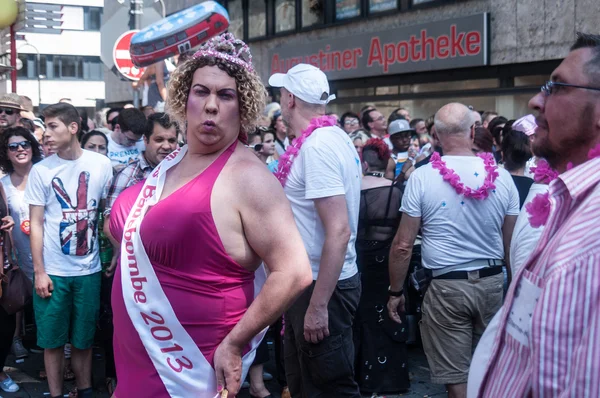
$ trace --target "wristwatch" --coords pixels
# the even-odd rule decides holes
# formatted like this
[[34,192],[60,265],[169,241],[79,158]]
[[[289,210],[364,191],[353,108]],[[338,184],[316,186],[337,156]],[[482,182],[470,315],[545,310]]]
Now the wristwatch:
[[389,296],[392,296],[397,297],[402,296],[404,292],[402,288],[400,291],[393,291],[391,290],[391,286],[388,287],[388,292]]

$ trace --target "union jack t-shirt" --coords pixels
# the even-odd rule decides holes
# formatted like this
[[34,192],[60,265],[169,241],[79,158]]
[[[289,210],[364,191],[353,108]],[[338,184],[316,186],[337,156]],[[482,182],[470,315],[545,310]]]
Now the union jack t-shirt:
[[75,160],[65,160],[54,154],[34,166],[29,174],[24,200],[28,205],[44,206],[43,256],[45,269],[49,275],[60,276],[79,276],[91,274],[101,270],[98,247],[98,215],[100,202],[105,198],[112,176],[111,162],[107,157],[84,149],[82,156]]

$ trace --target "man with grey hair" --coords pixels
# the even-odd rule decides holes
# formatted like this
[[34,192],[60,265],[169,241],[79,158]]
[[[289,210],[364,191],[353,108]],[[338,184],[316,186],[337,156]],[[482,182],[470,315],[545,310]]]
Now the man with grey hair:
[[444,155],[434,154],[430,163],[415,170],[408,181],[400,210],[404,213],[390,252],[390,281],[388,311],[393,320],[401,322],[398,312],[404,312],[403,286],[405,281],[415,239],[420,228],[422,232],[422,266],[431,272],[432,279],[425,295],[422,310],[421,336],[431,372],[432,383],[446,384],[450,398],[465,397],[468,372],[472,353],[488,323],[503,303],[503,271],[513,230],[519,210],[519,196],[510,174],[496,165],[490,153],[478,158],[471,152],[476,119],[470,108],[458,103],[450,103],[441,108],[435,115],[436,130]]
[[577,38],[568,55],[553,72],[541,91],[530,100],[529,106],[536,114],[535,138],[531,147],[535,154],[544,158],[560,175],[550,183],[547,195],[535,197],[540,203],[528,208],[530,215],[538,215],[533,224],[545,226],[537,245],[515,278],[507,294],[505,304],[491,323],[474,355],[468,385],[468,397],[600,397],[600,237],[600,103],[600,35],[578,33]]
[[[285,363],[287,380],[292,397],[337,397],[360,398],[359,388],[354,378],[354,351],[352,327],[360,296],[361,286],[356,261],[355,241],[357,232],[362,172],[358,155],[348,135],[336,125],[336,119],[325,117],[325,105],[336,96],[331,96],[326,75],[314,66],[299,63],[285,74],[275,74],[268,80],[271,86],[281,88],[281,113],[290,133],[298,137],[302,134],[300,149],[289,148],[286,154],[290,156],[295,149],[298,153],[291,158],[291,167],[282,156],[277,176],[283,184],[310,260],[313,273],[313,283],[297,300],[285,314]],[[310,130],[310,136],[303,135]]]

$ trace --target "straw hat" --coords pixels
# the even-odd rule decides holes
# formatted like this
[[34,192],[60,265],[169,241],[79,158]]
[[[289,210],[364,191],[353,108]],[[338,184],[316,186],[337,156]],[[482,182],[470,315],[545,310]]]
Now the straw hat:
[[21,106],[20,97],[19,95],[12,93],[8,93],[6,94],[0,95],[0,107],[9,108],[15,109],[20,111],[24,111],[25,109]]

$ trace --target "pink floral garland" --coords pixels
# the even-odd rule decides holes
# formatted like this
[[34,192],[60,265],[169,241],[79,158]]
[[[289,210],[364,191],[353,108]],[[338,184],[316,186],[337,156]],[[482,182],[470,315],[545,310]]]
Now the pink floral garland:
[[334,116],[322,116],[317,118],[313,118],[307,128],[302,132],[301,136],[294,140],[292,144],[288,147],[286,151],[280,158],[278,168],[275,174],[276,178],[280,181],[281,185],[285,187],[292,165],[296,158],[299,154],[302,146],[306,140],[317,128],[328,127],[336,125],[337,121]]
[[455,171],[447,167],[445,162],[441,158],[438,152],[434,152],[430,162],[433,168],[439,170],[444,180],[448,182],[455,190],[460,195],[478,200],[485,200],[489,195],[489,191],[495,189],[494,181],[499,176],[494,158],[491,152],[477,155],[484,160],[484,167],[487,173],[483,184],[477,191],[465,186],[460,180],[460,178]]
[[[526,210],[529,215],[528,219],[532,227],[538,228],[546,224],[548,218],[551,210],[551,205],[548,191],[545,193],[536,195],[532,201],[525,206]],[[558,172],[551,168],[547,162],[543,159],[538,162],[537,167],[532,167],[531,170],[534,174],[534,181],[537,183],[542,183],[549,184],[559,176]],[[600,144],[590,150],[588,154],[588,159],[592,159],[600,156]],[[567,166],[567,170],[571,170],[574,166],[570,161]]]
[[539,159],[536,167],[531,167],[530,171],[534,174],[533,178],[536,183],[550,184],[550,183],[559,176],[558,172],[550,167],[549,163],[544,159]]

